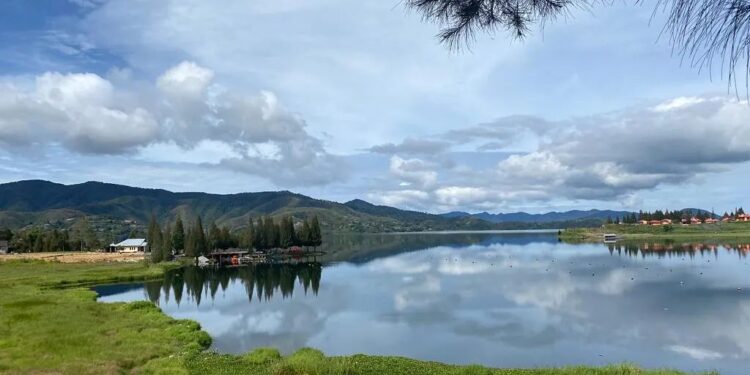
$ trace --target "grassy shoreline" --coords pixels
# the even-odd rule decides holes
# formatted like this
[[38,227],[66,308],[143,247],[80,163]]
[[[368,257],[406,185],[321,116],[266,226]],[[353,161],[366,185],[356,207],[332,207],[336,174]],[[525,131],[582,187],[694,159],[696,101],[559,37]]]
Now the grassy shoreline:
[[593,228],[578,228],[566,229],[558,233],[562,241],[577,242],[602,241],[604,234],[615,234],[622,240],[639,240],[643,239],[666,240],[705,241],[728,241],[732,240],[739,241],[746,240],[750,243],[750,223],[722,223],[718,224],[708,224],[684,226],[679,224],[675,224],[668,226],[626,225],[610,224]]
[[303,349],[289,357],[283,357],[274,349],[262,349],[243,355],[223,355],[206,351],[212,341],[196,322],[170,318],[150,302],[118,303],[100,303],[96,301],[96,293],[85,287],[96,284],[141,281],[161,277],[166,270],[181,265],[177,263],[150,265],[143,263],[102,263],[70,264],[35,261],[0,262],[0,353],[0,373],[60,373],[83,374],[118,373],[223,374],[247,373],[260,374],[562,374],[635,374],[675,375],[684,373],[670,370],[644,370],[628,365],[604,367],[575,367],[540,369],[490,369],[478,366],[456,366],[397,357],[365,356],[327,357],[315,349]]

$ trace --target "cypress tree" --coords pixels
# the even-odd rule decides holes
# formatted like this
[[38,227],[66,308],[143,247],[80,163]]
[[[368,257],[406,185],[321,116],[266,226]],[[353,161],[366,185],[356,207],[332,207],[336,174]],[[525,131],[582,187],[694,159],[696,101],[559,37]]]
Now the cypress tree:
[[220,248],[225,249],[236,247],[234,237],[227,226],[220,227]]
[[157,247],[157,233],[158,224],[156,220],[155,214],[152,212],[149,223],[148,227],[147,240],[147,250],[153,253],[155,245]]
[[208,250],[212,250],[220,248],[220,240],[221,234],[219,229],[215,222],[212,222],[209,228],[207,242]]
[[157,222],[153,230],[153,234],[148,240],[148,245],[151,250],[151,259],[153,263],[158,263],[163,260],[162,245],[163,238],[161,230]]
[[253,219],[249,217],[247,227],[243,231],[241,235],[240,242],[240,247],[250,249],[252,249],[255,243],[254,244],[255,231]]
[[287,219],[287,223],[288,239],[288,247],[293,246],[296,244],[297,240],[295,231],[293,218],[290,215]]
[[293,244],[293,226],[291,222],[291,218],[287,217],[282,217],[279,227],[280,247],[285,248],[290,248]]
[[183,223],[181,217],[178,215],[176,219],[172,236],[172,245],[176,252],[182,252],[185,248],[185,232]]
[[265,250],[265,232],[264,217],[259,218],[257,227],[255,228],[255,232],[253,240],[254,245],[257,249],[261,250]]
[[311,240],[311,230],[310,225],[306,219],[303,223],[302,227],[298,236],[298,241],[300,245],[305,246],[310,246],[312,245]]
[[316,247],[321,245],[322,243],[322,235],[319,221],[317,215],[313,216],[311,224],[311,239],[312,245]]
[[162,260],[164,261],[168,261],[172,260],[173,252],[172,254],[173,246],[173,237],[168,223],[165,227],[164,233],[162,237],[162,246],[161,244]]
[[204,230],[202,224],[202,220],[200,216],[197,217],[195,228],[195,246],[196,254],[201,255],[208,255],[209,251]]
[[195,234],[195,228],[191,227],[188,231],[185,240],[185,247],[184,251],[186,256],[190,258],[194,258],[199,255],[196,249]]

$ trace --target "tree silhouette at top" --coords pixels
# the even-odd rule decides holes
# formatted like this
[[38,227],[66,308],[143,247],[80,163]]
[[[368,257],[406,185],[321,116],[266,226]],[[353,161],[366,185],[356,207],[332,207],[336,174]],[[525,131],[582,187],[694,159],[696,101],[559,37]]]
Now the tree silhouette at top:
[[[662,32],[669,40],[676,52],[695,66],[711,68],[716,59],[727,72],[730,86],[736,78],[735,69],[739,64],[745,64],[746,78],[750,72],[750,0],[655,0],[655,13],[664,12],[667,16]],[[404,0],[406,7],[417,11],[428,21],[440,24],[442,29],[438,35],[439,39],[454,50],[470,44],[475,38],[477,33],[493,34],[501,30],[508,32],[512,37],[520,39],[527,36],[534,24],[543,25],[560,17],[570,15],[573,9],[587,9],[593,6],[611,4],[613,0]],[[642,4],[645,0],[629,0],[634,4]]]

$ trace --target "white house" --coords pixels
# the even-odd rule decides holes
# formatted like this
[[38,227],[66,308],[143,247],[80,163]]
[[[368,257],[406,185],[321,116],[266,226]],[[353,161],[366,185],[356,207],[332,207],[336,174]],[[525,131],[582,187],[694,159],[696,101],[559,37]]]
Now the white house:
[[133,253],[140,252],[145,252],[147,247],[147,241],[144,239],[127,239],[119,243],[115,244],[114,243],[109,245],[109,251],[112,252]]

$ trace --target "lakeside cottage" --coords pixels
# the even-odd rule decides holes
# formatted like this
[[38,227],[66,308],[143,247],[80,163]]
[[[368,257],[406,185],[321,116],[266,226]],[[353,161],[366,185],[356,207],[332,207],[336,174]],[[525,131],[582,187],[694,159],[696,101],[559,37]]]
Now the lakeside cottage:
[[145,252],[147,247],[147,240],[138,238],[136,239],[127,239],[119,243],[115,244],[114,243],[110,244],[108,248],[109,252],[134,253],[139,252]]

